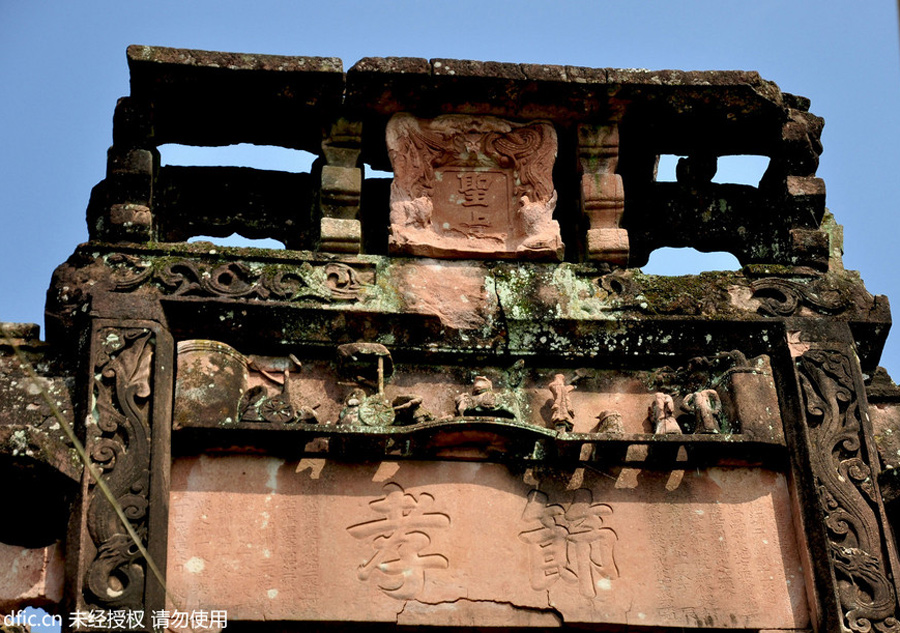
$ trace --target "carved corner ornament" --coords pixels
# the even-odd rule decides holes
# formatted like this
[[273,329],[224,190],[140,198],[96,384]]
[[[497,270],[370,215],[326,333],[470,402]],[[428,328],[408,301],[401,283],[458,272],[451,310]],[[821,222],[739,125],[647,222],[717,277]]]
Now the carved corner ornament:
[[844,629],[861,632],[875,631],[886,633],[900,630],[897,614],[897,598],[889,573],[883,542],[885,537],[879,519],[876,473],[872,472],[872,456],[868,454],[862,423],[862,406],[855,387],[853,361],[843,351],[831,349],[812,349],[796,359],[811,447],[812,468],[825,521],[830,558]]
[[541,121],[521,124],[486,116],[446,115],[431,119],[419,119],[406,112],[393,115],[387,126],[387,145],[394,172],[390,202],[390,248],[392,253],[442,258],[477,258],[562,260],[563,249],[558,222],[552,219],[558,197],[551,178],[557,150],[556,131],[550,123]]

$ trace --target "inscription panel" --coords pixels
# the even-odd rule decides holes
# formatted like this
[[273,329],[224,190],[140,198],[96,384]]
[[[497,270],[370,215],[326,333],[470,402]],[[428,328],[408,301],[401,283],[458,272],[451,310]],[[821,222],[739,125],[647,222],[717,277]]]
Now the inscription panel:
[[432,224],[436,233],[458,237],[472,236],[478,238],[496,239],[500,245],[504,243],[513,225],[514,200],[511,185],[511,174],[505,171],[494,170],[482,171],[449,168],[435,171]]
[[168,581],[176,596],[189,596],[205,608],[228,609],[230,620],[364,620],[402,623],[489,626],[493,621],[482,606],[490,601],[542,612],[552,605],[568,623],[602,622],[625,625],[785,629],[809,627],[805,588],[795,541],[785,476],[771,471],[745,468],[658,472],[630,469],[557,473],[542,479],[532,471],[513,475],[502,465],[464,462],[389,462],[347,465],[317,458],[291,462],[269,457],[205,457],[176,459],[173,468]]
[[386,141],[395,176],[392,184],[389,246],[392,253],[443,258],[516,258],[560,260],[563,252],[559,223],[553,219],[557,198],[552,176],[557,149],[556,131],[548,122],[538,121],[522,124],[486,116],[446,115],[431,119],[419,119],[407,113],[397,113],[387,124]]

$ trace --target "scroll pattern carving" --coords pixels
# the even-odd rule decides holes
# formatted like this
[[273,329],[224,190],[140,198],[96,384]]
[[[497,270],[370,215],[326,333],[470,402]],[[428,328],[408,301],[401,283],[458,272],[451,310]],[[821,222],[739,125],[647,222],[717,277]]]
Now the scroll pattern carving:
[[839,291],[832,288],[821,288],[778,278],[767,278],[754,281],[750,286],[753,292],[752,298],[760,301],[760,305],[757,310],[762,315],[772,317],[785,317],[795,315],[802,307],[806,307],[820,314],[831,315],[839,314],[850,307],[850,301]]
[[874,505],[876,497],[871,470],[863,447],[860,404],[854,387],[851,360],[839,350],[815,349],[809,351],[797,360],[806,416],[812,448],[812,466],[824,512],[832,560],[845,627],[864,633],[869,631],[892,632],[900,631],[900,624],[896,617],[896,596],[884,566],[881,542],[882,536]]
[[[93,362],[95,378],[93,392],[96,403],[93,415],[95,425],[88,429],[88,455],[142,540],[146,541],[149,486],[151,392],[151,372],[155,343],[152,332],[145,328],[102,328],[97,332],[95,344],[97,351]],[[102,495],[95,482],[91,482],[87,522],[88,533],[97,550],[86,571],[86,589],[102,607],[140,606],[143,602],[145,563],[108,500]]]
[[192,260],[184,259],[166,263],[148,262],[132,255],[114,254],[108,261],[118,267],[113,278],[117,292],[131,292],[152,282],[162,289],[164,293],[173,296],[193,296],[272,300],[292,302],[297,301],[314,301],[322,303],[360,299],[369,285],[365,274],[346,264],[333,262],[320,266],[305,262],[299,266],[276,266],[254,267],[242,262],[231,262],[215,266],[202,264]]

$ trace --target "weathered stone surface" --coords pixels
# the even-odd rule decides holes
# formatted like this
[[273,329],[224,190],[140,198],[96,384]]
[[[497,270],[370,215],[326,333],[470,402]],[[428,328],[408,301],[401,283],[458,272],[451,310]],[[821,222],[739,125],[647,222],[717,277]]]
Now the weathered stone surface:
[[40,548],[28,548],[0,543],[0,611],[7,614],[29,606],[36,607],[60,604],[63,597],[64,569],[63,571],[64,558],[61,546],[57,543]]

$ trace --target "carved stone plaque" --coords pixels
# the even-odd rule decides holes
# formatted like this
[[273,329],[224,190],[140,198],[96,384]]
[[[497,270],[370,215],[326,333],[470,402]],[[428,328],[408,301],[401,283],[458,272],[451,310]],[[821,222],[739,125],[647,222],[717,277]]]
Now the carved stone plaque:
[[390,247],[393,253],[448,258],[494,258],[561,259],[563,248],[558,223],[552,219],[557,197],[552,180],[552,171],[557,149],[556,132],[548,122],[535,122],[523,125],[491,117],[448,115],[429,120],[416,118],[409,114],[396,114],[387,125],[387,144],[395,175],[391,192],[391,224]]

